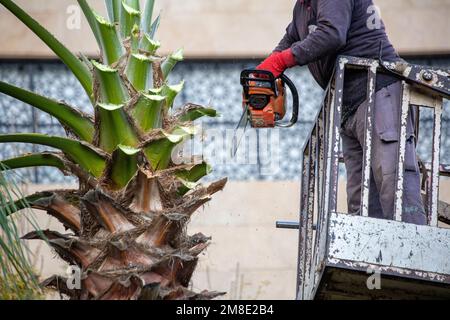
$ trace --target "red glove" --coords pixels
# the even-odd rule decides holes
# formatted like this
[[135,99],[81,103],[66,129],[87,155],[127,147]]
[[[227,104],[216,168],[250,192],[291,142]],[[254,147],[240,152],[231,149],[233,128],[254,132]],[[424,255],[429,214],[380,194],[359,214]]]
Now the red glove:
[[297,65],[295,57],[293,54],[290,48],[280,52],[274,52],[266,59],[255,69],[269,71],[273,74],[276,79],[287,69]]

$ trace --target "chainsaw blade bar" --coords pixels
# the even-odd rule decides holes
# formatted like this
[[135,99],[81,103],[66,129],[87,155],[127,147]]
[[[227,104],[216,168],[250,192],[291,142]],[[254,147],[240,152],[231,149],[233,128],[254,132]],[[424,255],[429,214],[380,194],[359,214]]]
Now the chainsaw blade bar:
[[249,122],[248,111],[248,106],[247,104],[239,122],[235,130],[233,138],[232,147],[232,157],[234,158],[240,145],[241,141],[244,136]]

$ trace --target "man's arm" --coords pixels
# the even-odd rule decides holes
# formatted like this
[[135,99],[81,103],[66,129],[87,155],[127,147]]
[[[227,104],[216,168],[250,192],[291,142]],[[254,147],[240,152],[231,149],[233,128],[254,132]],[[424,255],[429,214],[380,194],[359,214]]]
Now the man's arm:
[[353,10],[354,0],[318,0],[317,17],[317,27],[315,31],[310,33],[304,40],[293,43],[291,47],[293,53],[299,65],[305,65],[315,61],[327,55],[335,53],[346,44],[348,31],[351,24]]
[[286,29],[286,34],[275,49],[273,53],[256,68],[258,69],[271,71],[276,78],[287,69],[296,65],[305,65],[318,60],[327,55],[335,53],[346,44],[348,31],[351,24],[353,10],[354,0],[318,0],[317,15],[317,27],[315,31],[308,34],[306,38],[302,40],[298,33],[296,20],[299,13],[299,2],[296,3],[293,20]]
[[296,65],[297,63],[295,56],[294,56],[291,48],[292,44],[300,40],[298,33],[295,26],[297,7],[298,9],[299,2],[297,2],[294,8],[293,13],[293,19],[286,29],[286,33],[278,45],[273,51],[271,55],[260,64],[256,69],[270,71],[277,78],[281,74],[287,69]]
[[286,32],[284,36],[277,46],[274,50],[274,52],[280,52],[290,48],[294,43],[299,41],[300,39],[295,26],[295,15],[294,17],[294,21],[290,23],[286,29]]

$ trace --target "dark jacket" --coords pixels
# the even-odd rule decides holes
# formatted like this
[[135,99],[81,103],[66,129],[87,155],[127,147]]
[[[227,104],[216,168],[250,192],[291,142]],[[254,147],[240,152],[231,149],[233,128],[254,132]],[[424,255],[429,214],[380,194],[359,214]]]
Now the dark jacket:
[[[298,0],[295,6],[292,21],[287,28],[285,35],[274,51],[281,51],[291,47],[299,65],[308,65],[313,76],[322,88],[326,87],[332,75],[336,60],[338,55],[345,55],[377,59],[380,51],[380,43],[382,47],[382,59],[388,61],[393,61],[399,58],[386,33],[384,24],[381,19],[376,13],[374,4],[372,0]],[[366,75],[356,71],[346,75],[343,117],[348,117],[347,112],[353,113],[359,105],[365,100],[366,82]],[[379,75],[377,81],[377,90],[394,83],[395,79],[386,75]]]

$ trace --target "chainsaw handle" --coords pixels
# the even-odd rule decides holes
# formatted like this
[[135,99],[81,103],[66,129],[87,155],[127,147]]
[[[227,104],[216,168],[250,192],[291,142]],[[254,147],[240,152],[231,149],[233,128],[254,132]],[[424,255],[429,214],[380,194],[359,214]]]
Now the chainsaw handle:
[[297,89],[295,85],[285,74],[281,74],[280,78],[286,85],[290,90],[292,94],[293,102],[293,107],[292,116],[289,122],[287,123],[277,123],[276,126],[279,127],[287,128],[291,127],[296,124],[298,120],[299,106],[299,95]]
[[275,83],[275,78],[272,72],[264,70],[250,69],[246,69],[241,72],[240,80],[245,92],[248,92],[250,82],[257,82],[270,84],[270,88],[277,94],[277,89]]

